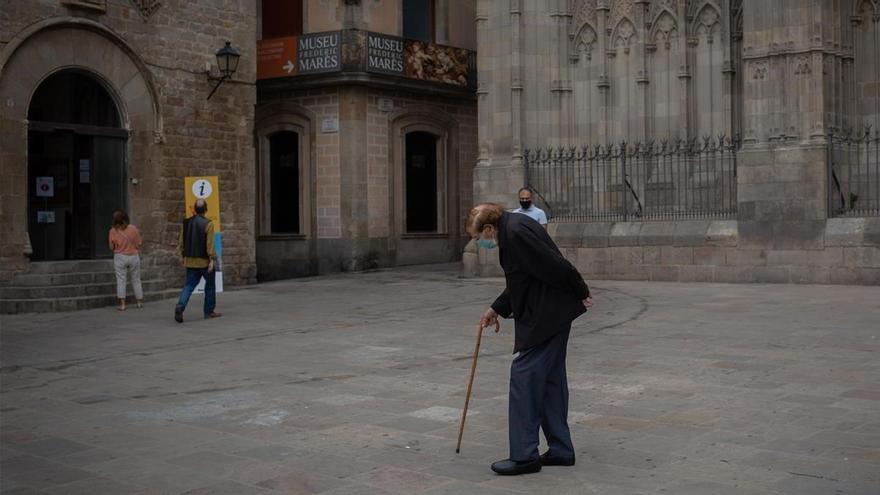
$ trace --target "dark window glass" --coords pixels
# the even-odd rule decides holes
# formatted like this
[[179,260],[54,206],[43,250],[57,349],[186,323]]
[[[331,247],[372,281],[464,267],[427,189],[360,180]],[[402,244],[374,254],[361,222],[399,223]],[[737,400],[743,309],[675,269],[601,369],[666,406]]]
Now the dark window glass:
[[437,138],[432,134],[425,132],[413,132],[406,135],[405,142],[406,220],[406,231],[411,232],[437,232]]
[[271,233],[300,233],[300,194],[299,171],[299,137],[296,132],[288,131],[281,131],[270,136],[270,193]]
[[63,72],[52,76],[42,83],[36,90],[29,106],[28,117],[30,121],[52,122],[110,127],[120,127],[120,120],[115,103],[102,85],[92,78],[84,74],[76,72]]
[[403,37],[427,42],[434,42],[434,4],[433,0],[403,0]]
[[262,0],[262,39],[302,35],[303,31],[303,0]]

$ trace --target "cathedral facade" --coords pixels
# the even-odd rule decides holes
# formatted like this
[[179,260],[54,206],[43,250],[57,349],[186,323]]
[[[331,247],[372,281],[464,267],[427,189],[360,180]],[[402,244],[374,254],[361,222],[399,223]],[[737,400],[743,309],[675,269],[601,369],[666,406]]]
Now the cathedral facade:
[[517,188],[530,185],[551,214],[551,231],[568,256],[587,274],[605,277],[668,280],[876,283],[880,280],[878,162],[876,155],[880,122],[880,8],[874,0],[846,0],[822,2],[735,0],[488,0],[477,3],[479,158],[474,174],[474,197],[513,205]]

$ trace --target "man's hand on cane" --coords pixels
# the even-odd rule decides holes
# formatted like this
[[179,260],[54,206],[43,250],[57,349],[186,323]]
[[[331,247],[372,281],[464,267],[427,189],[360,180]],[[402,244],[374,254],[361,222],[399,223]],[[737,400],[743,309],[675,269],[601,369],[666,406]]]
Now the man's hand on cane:
[[498,316],[494,309],[490,307],[483,314],[480,319],[480,327],[485,328],[491,326],[497,326],[498,322],[497,320]]

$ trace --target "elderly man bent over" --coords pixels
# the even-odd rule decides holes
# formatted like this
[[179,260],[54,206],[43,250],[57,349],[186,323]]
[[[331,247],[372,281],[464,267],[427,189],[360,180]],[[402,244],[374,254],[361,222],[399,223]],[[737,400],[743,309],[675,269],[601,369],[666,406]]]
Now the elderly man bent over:
[[[506,288],[480,318],[483,326],[495,325],[498,316],[515,319],[515,356],[511,365],[509,396],[509,458],[492,464],[492,470],[501,475],[517,475],[540,471],[542,465],[575,465],[575,454],[567,421],[568,407],[568,389],[565,365],[567,344],[572,321],[593,305],[589,290],[580,274],[563,256],[544,228],[529,216],[506,212],[500,204],[478,204],[468,215],[465,226],[467,232],[484,248],[498,248],[500,263],[505,274]],[[550,449],[542,455],[538,455],[539,427],[544,433]]]

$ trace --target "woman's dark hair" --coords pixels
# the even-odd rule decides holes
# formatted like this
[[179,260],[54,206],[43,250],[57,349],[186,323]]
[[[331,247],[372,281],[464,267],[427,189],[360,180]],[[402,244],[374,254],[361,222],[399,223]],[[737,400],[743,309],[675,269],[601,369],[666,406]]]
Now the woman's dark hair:
[[118,210],[113,213],[113,227],[119,229],[125,229],[129,225],[130,221],[126,211]]

